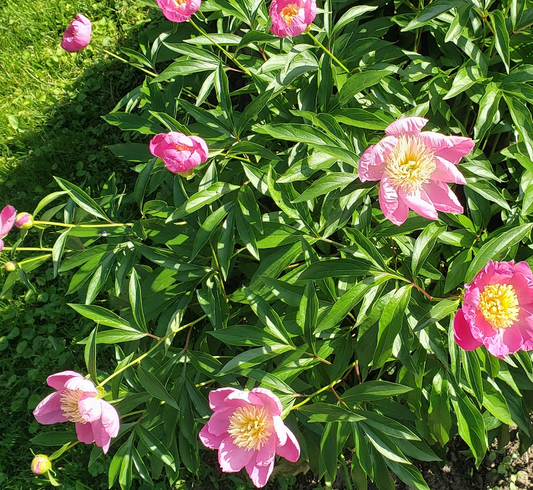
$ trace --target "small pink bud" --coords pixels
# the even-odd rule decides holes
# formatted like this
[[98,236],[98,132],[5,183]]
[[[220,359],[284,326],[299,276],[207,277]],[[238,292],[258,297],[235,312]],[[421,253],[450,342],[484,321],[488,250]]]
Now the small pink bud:
[[34,458],[31,464],[31,471],[38,475],[42,475],[48,472],[52,468],[51,462],[47,455],[39,454],[34,457]]
[[19,213],[16,217],[15,226],[18,228],[26,230],[31,228],[33,225],[33,216],[26,212],[21,212],[23,213]]
[[17,270],[18,266],[19,265],[15,262],[11,261],[12,262],[7,262],[4,267],[7,272],[13,272]]

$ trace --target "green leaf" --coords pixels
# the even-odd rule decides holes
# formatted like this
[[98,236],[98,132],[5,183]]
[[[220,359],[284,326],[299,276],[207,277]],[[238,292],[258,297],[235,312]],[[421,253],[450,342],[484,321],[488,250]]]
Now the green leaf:
[[378,276],[367,278],[351,287],[348,291],[335,302],[331,309],[327,314],[320,322],[315,331],[315,335],[320,332],[329,330],[339,324],[346,316],[350,310],[356,306],[371,289],[380,284],[389,280],[392,276],[385,274],[381,274]]
[[498,113],[499,102],[501,98],[501,92],[496,84],[491,82],[486,86],[485,93],[479,102],[479,110],[474,129],[474,135],[476,140],[481,140],[497,121],[496,120]]
[[227,328],[209,332],[209,334],[228,345],[243,346],[255,346],[259,347],[267,345],[274,345],[279,344],[279,340],[265,329],[247,325],[234,325]]
[[136,243],[135,248],[141,252],[141,254],[149,260],[156,264],[169,269],[177,271],[181,281],[191,281],[203,277],[209,270],[198,265],[185,263],[179,260],[177,255],[169,251],[162,249],[150,247],[142,244]]
[[99,324],[118,329],[136,332],[139,332],[133,325],[111,311],[99,306],[93,305],[69,304],[70,307],[83,316],[92,320]]
[[256,294],[251,290],[245,286],[244,291],[250,303],[252,309],[258,318],[260,322],[264,324],[268,332],[286,344],[293,346],[295,346],[280,318],[271,306],[260,296]]
[[254,258],[259,261],[260,257],[259,251],[255,235],[254,230],[251,224],[242,213],[241,207],[236,209],[236,224],[237,230],[242,242]]
[[389,459],[384,459],[387,465],[396,475],[402,481],[411,488],[418,490],[430,490],[422,475],[418,469],[411,464],[406,465]]
[[493,10],[489,15],[493,23],[495,34],[495,47],[503,62],[507,73],[509,73],[510,67],[510,43],[509,34],[507,30],[505,18],[501,10]]
[[127,131],[136,131],[142,134],[151,135],[161,133],[165,131],[163,126],[162,126],[155,121],[145,116],[142,116],[126,112],[113,112],[102,117],[105,121],[112,125],[117,126],[122,130]]
[[479,405],[481,406],[483,402],[483,387],[481,373],[481,368],[477,354],[475,351],[462,351],[463,368],[467,381],[474,393]]
[[317,326],[319,303],[316,293],[314,284],[312,281],[308,281],[305,288],[297,314],[296,320],[302,331],[303,336],[314,351],[315,339],[313,333]]
[[479,411],[472,403],[469,398],[462,393],[458,395],[452,396],[451,400],[454,407],[457,418],[457,422],[459,434],[468,445],[472,451],[475,458],[476,467],[480,465],[485,455],[488,448],[487,437],[485,426],[482,415]]
[[200,227],[197,233],[196,233],[191,256],[191,261],[195,258],[209,240],[218,226],[222,221],[229,211],[234,205],[233,201],[225,204],[208,215],[204,222]]
[[[133,331],[115,330],[108,330],[104,331],[98,331],[96,338],[96,344],[110,344],[133,341],[138,340],[142,338],[147,336],[147,334],[142,332]],[[87,338],[77,342],[82,345],[87,344],[88,340]]]
[[248,350],[236,356],[223,366],[217,375],[222,375],[240,371],[253,367],[261,363],[278,356],[290,350],[294,350],[293,346],[285,344],[274,344]]
[[506,254],[512,246],[518,243],[530,233],[533,226],[533,222],[527,224],[518,226],[502,233],[498,231],[498,236],[496,236],[484,244],[476,254],[465,276],[465,282],[470,283],[481,269],[487,264],[489,260],[499,260]]
[[139,366],[137,373],[139,380],[141,384],[145,389],[151,395],[159,400],[163,401],[177,410],[179,410],[179,407],[175,399],[170,395],[165,387],[159,380],[155,375],[150,372]]
[[533,119],[530,111],[525,104],[515,97],[504,94],[504,98],[509,108],[510,113],[515,126],[522,138],[526,147],[528,155],[530,160],[533,160]]
[[206,71],[213,71],[217,69],[217,64],[206,60],[181,58],[170,65],[159,75],[152,80],[151,83],[155,83],[165,81],[179,76],[183,76]]
[[145,428],[140,424],[138,424],[135,429],[140,439],[145,446],[149,450],[150,454],[153,454],[158,458],[165,464],[171,467],[176,472],[176,466],[174,458],[172,454],[158,438],[153,435],[150,431]]
[[207,188],[194,194],[179,208],[167,218],[167,223],[177,220],[191,214],[207,205],[212,203],[228,193],[239,189],[239,186],[223,182],[216,182]]
[[415,29],[428,24],[429,22],[443,13],[447,12],[453,8],[461,6],[464,2],[460,0],[436,0],[427,6],[417,14],[415,18],[409,22],[409,24],[401,31],[407,31]]
[[316,280],[331,277],[344,277],[348,276],[353,277],[360,277],[379,272],[379,270],[371,266],[364,260],[355,258],[351,259],[343,259],[331,258],[321,260],[310,265],[299,277],[300,280]]
[[355,95],[372,86],[377,84],[386,76],[390,74],[390,70],[369,70],[352,75],[342,86],[336,98],[336,101],[332,109],[334,109],[339,106],[342,106],[352,100]]
[[411,285],[405,285],[395,291],[393,296],[384,308],[379,321],[379,327],[377,343],[373,358],[373,368],[376,369],[381,367],[388,359],[392,351],[393,343],[395,339],[402,327],[404,319],[404,314],[410,299],[412,287]]
[[69,194],[73,201],[90,214],[106,221],[111,222],[101,207],[86,193],[78,187],[63,179],[56,177],[54,177],[59,186]]
[[419,236],[416,240],[413,249],[411,270],[412,269],[413,278],[417,277],[419,271],[423,266],[427,258],[431,252],[439,235],[446,230],[446,226],[441,226],[436,223],[430,223]]
[[277,139],[290,141],[315,145],[338,146],[338,143],[324,133],[309,125],[303,124],[286,123],[284,124],[268,124],[255,127],[255,132],[269,135]]
[[147,327],[143,309],[143,302],[140,283],[138,275],[134,267],[131,271],[131,274],[129,284],[129,299],[132,311],[133,317],[139,329],[143,331],[147,331]]
[[410,392],[413,388],[399,384],[381,380],[376,380],[374,381],[367,381],[346,390],[341,397],[344,403],[351,405],[366,402],[370,402],[388,398]]
[[31,438],[30,441],[32,444],[44,446],[62,446],[68,443],[73,442],[77,440],[76,434],[74,430],[69,431],[51,431],[39,434]]
[[309,416],[309,422],[313,423],[336,422],[358,422],[365,419],[365,417],[359,414],[357,414],[339,406],[321,402],[317,403],[304,405],[297,409]]
[[84,354],[85,363],[87,368],[87,371],[90,375],[94,383],[98,382],[96,367],[96,337],[98,330],[98,324],[92,331],[89,336],[87,344],[85,345]]
[[54,277],[57,277],[58,272],[61,258],[65,247],[65,243],[69,233],[70,229],[65,230],[58,238],[54,244],[52,250],[53,272]]
[[310,201],[319,196],[326,194],[335,190],[341,190],[353,182],[357,180],[357,175],[348,173],[337,172],[333,172],[322,177],[313,182],[304,192],[291,202],[296,203]]

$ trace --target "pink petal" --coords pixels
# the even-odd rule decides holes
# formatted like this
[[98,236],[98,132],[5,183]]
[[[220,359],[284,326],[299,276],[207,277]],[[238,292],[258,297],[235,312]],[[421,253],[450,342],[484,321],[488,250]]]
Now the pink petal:
[[85,421],[90,423],[101,418],[102,412],[101,400],[94,397],[90,397],[80,401],[78,404],[78,410],[80,414]]
[[252,392],[247,391],[235,390],[234,392],[229,394],[226,399],[226,403],[234,407],[238,407],[251,404],[256,405],[263,406],[262,400]]
[[287,439],[287,430],[285,425],[283,421],[280,416],[274,416],[273,419],[274,430],[275,430],[277,438],[277,444],[278,446],[282,446],[286,443]]
[[276,449],[276,453],[280,456],[286,459],[291,462],[295,462],[299,459],[300,453],[300,446],[297,439],[291,430],[289,430],[285,425],[285,431],[287,436],[285,444],[279,444]]
[[67,371],[60,372],[52,375],[48,376],[47,380],[47,384],[51,387],[57,390],[61,390],[65,388],[65,383],[72,378],[78,378],[85,379],[82,375],[76,372],[67,370]]
[[446,148],[438,151],[435,155],[443,158],[449,161],[454,164],[456,164],[465,156],[469,154],[472,150],[475,144],[473,140],[469,138],[454,136],[449,136],[452,144],[451,148]]
[[210,407],[213,411],[226,406],[225,400],[228,395],[239,390],[230,387],[218,388],[220,389],[210,391],[209,396],[209,403]]
[[519,350],[523,342],[522,336],[520,330],[515,327],[508,327],[510,328],[500,329],[495,336],[485,339],[484,344],[489,352],[493,355],[502,358],[506,355],[512,354]]
[[482,345],[482,343],[475,339],[472,335],[471,329],[469,325],[466,321],[464,317],[462,309],[460,309],[456,314],[454,320],[454,338],[456,343],[463,349],[469,351],[474,350]]
[[218,436],[214,435],[209,431],[208,424],[205,424],[199,433],[199,437],[202,443],[207,447],[211,449],[219,449],[221,443],[223,439],[227,438],[227,433],[222,434]]
[[164,143],[166,134],[161,133],[154,136],[151,140],[149,146],[150,151],[155,157],[162,158],[163,156],[163,149],[161,148],[161,144]]
[[57,391],[43,399],[33,411],[33,415],[38,422],[44,425],[65,422],[69,420],[63,415],[61,408],[61,402],[60,400],[61,392]]
[[521,307],[519,315],[519,318],[516,324],[516,328],[519,328],[523,340],[521,348],[525,350],[530,350],[530,347],[528,347],[533,341],[533,316],[528,311]]
[[514,268],[515,272],[517,272],[523,275],[531,283],[533,283],[533,273],[531,270],[531,268],[527,262],[521,262],[514,264]]
[[229,424],[229,419],[234,412],[235,411],[235,407],[231,407],[227,409],[220,409],[215,411],[206,425],[210,433],[216,436],[219,436],[227,433],[228,428]]
[[1,238],[0,241],[0,252],[4,247],[4,242]]
[[274,459],[270,464],[266,466],[261,466],[256,463],[254,458],[247,464],[246,469],[252,481],[257,488],[261,488],[265,486],[269,479],[274,467]]
[[6,236],[13,226],[15,222],[16,214],[17,214],[16,210],[13,206],[7,205],[3,209],[0,213],[0,239]]
[[101,419],[98,419],[93,422],[87,425],[91,426],[94,437],[94,441],[97,446],[102,448],[105,455],[110,447],[111,438],[107,431],[103,425]]
[[258,397],[261,401],[263,405],[271,415],[281,415],[283,408],[281,402],[277,396],[271,391],[267,389],[258,387],[251,390],[251,392]]
[[447,182],[465,185],[466,181],[462,173],[458,170],[456,166],[448,161],[440,157],[436,156],[435,159],[436,167],[435,171],[431,175],[430,180]]
[[201,157],[203,163],[207,160],[209,151],[206,143],[202,138],[195,136],[191,136],[190,138],[193,142],[197,144],[196,148]]
[[438,182],[432,182],[425,184],[423,188],[436,210],[456,214],[460,214],[463,212],[463,208],[455,195],[445,183],[436,181]]
[[396,190],[389,182],[388,176],[384,176],[381,181],[379,193],[379,201],[380,207],[386,218],[396,225],[400,225],[408,218],[408,206],[400,199]]
[[223,472],[239,472],[255,455],[255,451],[242,448],[235,445],[232,438],[229,436],[222,440],[219,447],[218,458],[219,464]]
[[427,124],[428,120],[425,118],[413,116],[409,117],[401,118],[396,121],[392,123],[384,130],[387,135],[398,136],[404,134],[410,134],[419,133],[422,128]]
[[423,189],[419,189],[411,193],[407,193],[401,190],[398,193],[401,200],[411,209],[423,217],[434,220],[438,220],[438,214],[433,204]]
[[93,433],[91,423],[85,423],[85,424],[76,422],[75,424],[77,436],[78,440],[86,444],[91,444],[95,441]]
[[95,396],[97,392],[93,382],[83,377],[72,377],[66,381],[64,385],[64,389],[76,390],[80,390],[89,395],[90,396]]
[[276,436],[272,436],[256,453],[255,461],[258,466],[268,466],[274,461],[276,453]]
[[114,406],[105,400],[101,400],[102,424],[105,430],[110,437],[117,437],[120,427],[120,418],[118,413]]

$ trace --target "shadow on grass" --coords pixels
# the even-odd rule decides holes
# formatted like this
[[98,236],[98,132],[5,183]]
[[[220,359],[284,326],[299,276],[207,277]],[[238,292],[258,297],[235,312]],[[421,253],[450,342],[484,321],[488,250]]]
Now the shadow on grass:
[[88,186],[95,188],[100,187],[113,171],[117,173],[117,183],[133,182],[135,175],[129,164],[115,157],[105,146],[124,141],[124,133],[119,129],[108,124],[100,117],[110,112],[124,95],[142,82],[143,76],[136,68],[111,58],[99,60],[87,69],[71,86],[72,97],[59,102],[45,113],[46,118],[37,131],[27,131],[19,133],[19,138],[10,142],[7,148],[8,156],[0,170],[0,179],[2,183],[2,202],[14,205],[18,210],[31,212],[42,197],[59,189],[52,177],[56,176],[70,181],[81,187]]

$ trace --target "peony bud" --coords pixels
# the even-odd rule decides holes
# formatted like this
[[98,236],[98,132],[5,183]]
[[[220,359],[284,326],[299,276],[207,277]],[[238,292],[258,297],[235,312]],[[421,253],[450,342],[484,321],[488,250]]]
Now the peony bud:
[[7,272],[13,272],[17,270],[18,266],[19,265],[15,262],[11,261],[9,262],[7,262],[4,267]]
[[34,457],[34,458],[31,464],[31,471],[38,475],[42,475],[48,472],[52,468],[51,462],[47,455],[39,454]]
[[19,213],[16,217],[15,226],[18,228],[26,230],[31,228],[33,225],[33,216],[26,212],[21,212],[23,213]]
[[92,28],[91,23],[88,18],[81,14],[77,14],[75,18],[67,28],[63,36],[61,43],[61,47],[68,52],[76,52],[81,50],[87,46],[90,42]]

